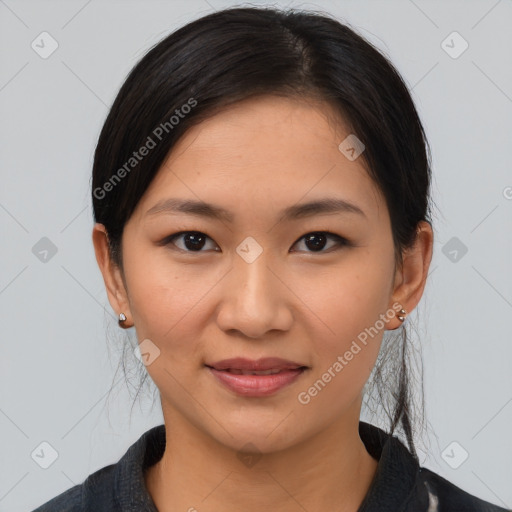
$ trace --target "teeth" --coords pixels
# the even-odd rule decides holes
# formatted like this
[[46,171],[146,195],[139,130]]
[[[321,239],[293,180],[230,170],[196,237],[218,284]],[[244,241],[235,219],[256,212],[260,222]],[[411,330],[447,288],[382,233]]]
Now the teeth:
[[227,371],[234,374],[251,375],[267,375],[276,374],[282,371],[280,370],[282,369],[271,369],[259,371],[240,370],[238,369],[228,369],[225,371]]

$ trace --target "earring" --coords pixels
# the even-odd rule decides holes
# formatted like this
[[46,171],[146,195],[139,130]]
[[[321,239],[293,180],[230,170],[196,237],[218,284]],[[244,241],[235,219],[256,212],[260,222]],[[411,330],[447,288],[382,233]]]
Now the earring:
[[120,313],[119,315],[119,319],[118,322],[120,326],[122,326],[121,324],[125,322],[127,318],[125,314],[124,313]]
[[402,322],[404,322],[406,314],[406,310],[405,309],[401,309],[399,312],[399,314],[398,319]]

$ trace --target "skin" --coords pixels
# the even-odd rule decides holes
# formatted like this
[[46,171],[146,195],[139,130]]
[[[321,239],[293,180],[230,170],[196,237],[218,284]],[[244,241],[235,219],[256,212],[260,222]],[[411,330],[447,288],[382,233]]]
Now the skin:
[[[341,119],[335,122],[328,104],[271,96],[245,100],[188,130],[167,158],[126,225],[122,238],[123,270],[109,258],[105,226],[96,223],[92,232],[95,251],[113,310],[127,316],[126,326],[135,326],[139,342],[149,338],[161,352],[146,368],[160,391],[167,443],[163,458],[146,472],[146,484],[158,510],[237,511],[356,511],[368,491],[378,463],[368,454],[358,432],[363,387],[376,361],[384,329],[396,329],[402,324],[395,316],[306,406],[298,401],[298,393],[305,391],[348,349],[360,333],[398,302],[408,313],[415,308],[422,295],[432,254],[433,232],[428,222],[419,223],[416,244],[403,252],[403,266],[396,264],[389,214],[382,193],[367,174],[362,157],[350,162],[337,146],[351,132]],[[265,398],[243,397],[222,386],[203,365],[236,355],[252,359],[275,355],[310,367],[294,383]],[[184,214],[145,214],[158,201],[172,197],[207,201],[226,208],[235,215],[232,223]],[[284,222],[279,212],[287,206],[329,196],[342,198],[358,205],[365,215],[343,212]],[[164,246],[157,242],[179,231],[198,231],[208,236],[199,251],[182,236]],[[235,251],[248,235],[254,238],[264,251],[250,264]],[[336,238],[317,239],[319,250],[302,237],[317,231],[328,231],[350,240],[350,246],[338,245]],[[261,457],[250,468],[236,455],[250,441]]]

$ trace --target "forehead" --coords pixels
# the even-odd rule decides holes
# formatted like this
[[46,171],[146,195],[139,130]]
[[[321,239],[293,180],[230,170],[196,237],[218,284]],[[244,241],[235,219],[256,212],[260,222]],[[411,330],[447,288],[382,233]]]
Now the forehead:
[[266,95],[244,100],[229,106],[225,109],[191,128],[177,144],[169,156],[171,162],[177,159],[182,150],[189,149],[198,154],[204,151],[218,150],[218,155],[222,151],[233,154],[251,150],[255,153],[252,157],[284,156],[288,159],[292,156],[288,151],[293,146],[294,154],[310,156],[318,158],[317,152],[323,152],[328,160],[330,155],[325,152],[327,145],[336,150],[339,143],[349,131],[346,123],[328,103],[306,99],[292,98],[273,95]]
[[298,202],[334,194],[357,203],[364,209],[379,211],[382,201],[381,193],[367,173],[363,157],[351,161],[338,147],[350,134],[349,128],[327,103],[274,96],[262,96],[237,103],[190,128],[176,144],[161,167],[141,201],[141,207],[145,211],[155,203],[171,195],[220,204],[233,211],[242,206],[266,209]]

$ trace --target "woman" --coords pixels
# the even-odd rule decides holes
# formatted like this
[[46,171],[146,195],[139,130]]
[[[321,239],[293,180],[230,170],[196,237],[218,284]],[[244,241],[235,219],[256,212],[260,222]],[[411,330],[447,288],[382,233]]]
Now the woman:
[[[109,299],[122,328],[135,328],[143,363],[159,390],[165,424],[147,431],[119,460],[37,509],[41,512],[53,510],[186,511],[296,511],[498,511],[504,509],[478,499],[419,464],[414,443],[415,426],[405,363],[407,338],[401,340],[389,433],[359,419],[365,384],[376,369],[385,331],[405,334],[403,325],[422,297],[432,253],[433,233],[429,218],[430,169],[427,142],[413,102],[399,74],[381,53],[350,29],[327,16],[305,12],[236,7],[211,14],[186,25],[156,45],[134,68],[117,96],[99,138],[93,167],[94,247]],[[398,431],[407,439],[408,448],[393,433]]]

